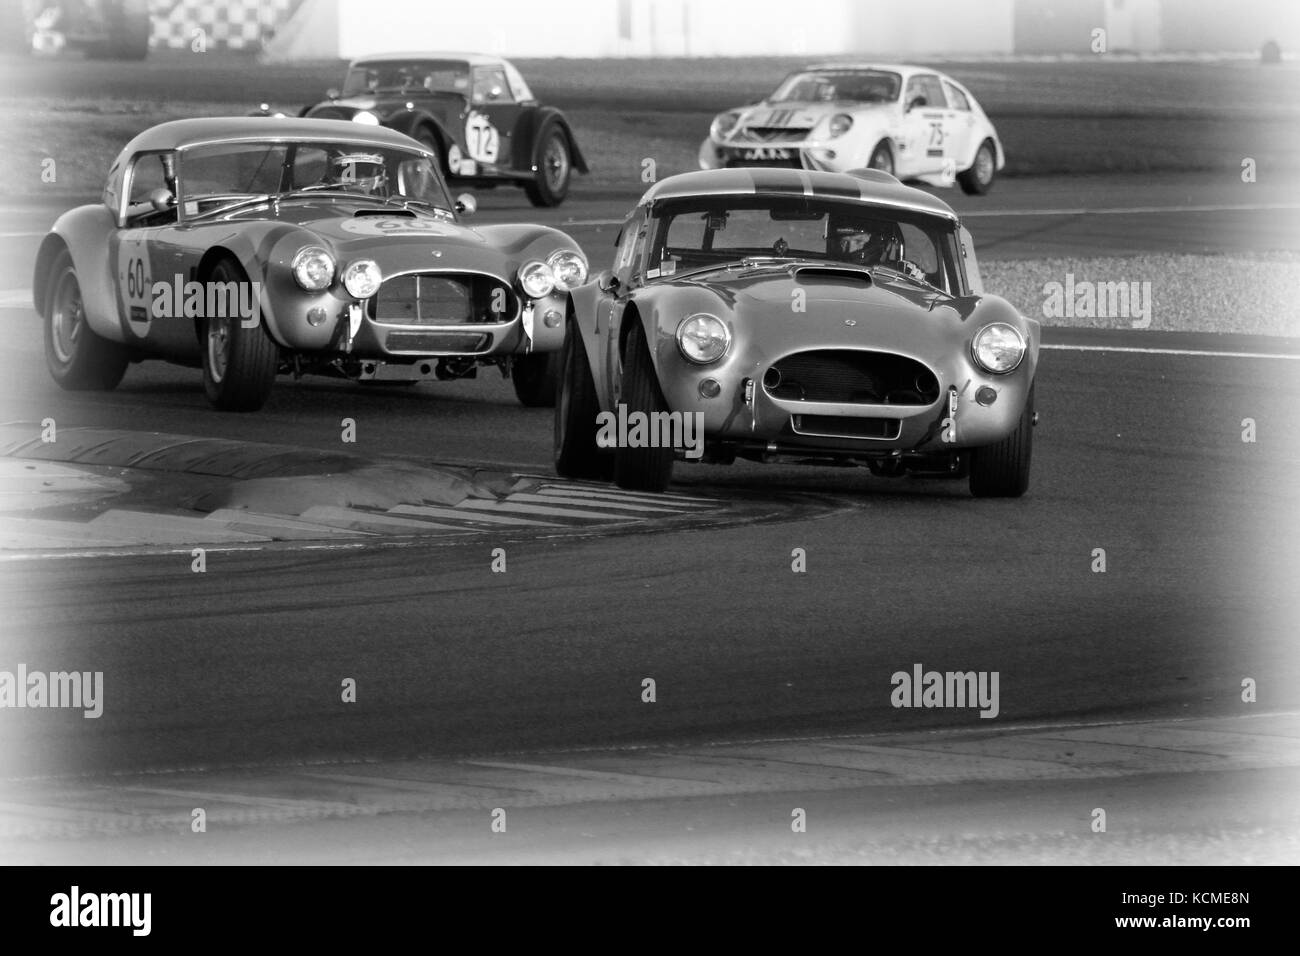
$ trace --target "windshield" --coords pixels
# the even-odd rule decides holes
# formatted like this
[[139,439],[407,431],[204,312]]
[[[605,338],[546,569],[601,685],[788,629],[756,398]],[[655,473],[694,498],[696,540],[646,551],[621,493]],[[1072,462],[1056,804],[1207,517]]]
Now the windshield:
[[892,271],[908,279],[928,284],[952,295],[961,290],[953,224],[945,219],[915,212],[854,203],[797,196],[723,196],[670,201],[657,210],[645,276],[652,279],[717,268],[753,258],[826,261]]
[[343,199],[360,198],[382,202],[422,204],[451,216],[453,206],[434,162],[419,153],[381,145],[315,141],[279,143],[229,143],[196,147],[182,153],[179,180],[180,200],[185,218],[209,215],[271,195],[282,199],[314,195]]
[[417,61],[391,61],[357,64],[348,71],[342,91],[344,97],[360,96],[375,93],[446,92],[466,94],[470,89],[469,69],[465,61],[443,60],[421,60]]
[[897,73],[878,71],[857,70],[853,71],[816,71],[794,74],[787,78],[769,98],[769,102],[820,102],[843,101],[870,103],[894,102],[899,98],[901,78]]

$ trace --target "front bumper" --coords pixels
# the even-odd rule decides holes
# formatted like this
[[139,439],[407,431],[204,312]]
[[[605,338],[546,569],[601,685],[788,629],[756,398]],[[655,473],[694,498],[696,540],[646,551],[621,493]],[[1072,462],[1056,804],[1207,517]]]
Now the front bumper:
[[[764,384],[764,374],[774,365],[794,353],[809,351],[809,345],[769,354],[755,347],[735,349],[723,360],[708,366],[693,365],[682,357],[673,338],[663,336],[657,348],[660,386],[670,410],[701,414],[706,446],[763,446],[771,451],[821,453],[838,457],[863,459],[896,457],[901,454],[934,455],[984,446],[1002,439],[1016,428],[1029,393],[1036,356],[1027,355],[1019,368],[1005,376],[988,374],[963,353],[936,358],[898,347],[826,345],[834,349],[887,352],[917,361],[932,371],[939,384],[938,399],[927,404],[871,404],[791,400],[774,396]],[[718,383],[717,397],[705,398],[706,379]]]
[[746,142],[718,142],[709,137],[701,143],[698,158],[700,169],[715,169],[733,167],[771,167],[843,172],[862,164],[853,162],[847,153],[842,155],[834,142],[826,143],[816,140],[770,143]]

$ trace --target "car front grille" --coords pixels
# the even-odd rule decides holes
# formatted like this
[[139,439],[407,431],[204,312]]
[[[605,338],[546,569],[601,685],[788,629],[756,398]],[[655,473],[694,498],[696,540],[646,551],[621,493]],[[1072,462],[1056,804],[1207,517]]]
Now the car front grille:
[[806,436],[818,437],[896,440],[901,432],[901,420],[894,418],[866,417],[849,417],[799,414],[792,416],[791,427],[795,433]]
[[438,273],[412,273],[393,276],[384,281],[379,291],[370,301],[370,316],[376,323],[409,326],[437,326],[478,323],[497,323],[510,321],[519,310],[518,296],[506,283],[488,276]]
[[750,139],[767,144],[778,144],[783,142],[797,144],[801,143],[809,137],[812,128],[789,127],[748,126],[741,133],[742,138]]
[[388,352],[423,356],[443,354],[468,355],[488,352],[492,343],[492,335],[484,333],[480,334],[447,332],[417,332],[395,331],[387,334],[384,345]]
[[891,353],[860,350],[818,350],[798,353],[782,358],[767,369],[763,378],[763,386],[768,395],[778,400],[851,404],[932,405],[940,396],[940,385],[934,373],[924,365],[912,359]]

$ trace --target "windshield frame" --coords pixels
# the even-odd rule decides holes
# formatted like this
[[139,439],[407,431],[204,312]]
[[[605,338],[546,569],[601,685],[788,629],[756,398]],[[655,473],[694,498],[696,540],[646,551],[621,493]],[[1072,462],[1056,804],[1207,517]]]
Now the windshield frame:
[[[356,141],[323,136],[227,139],[188,144],[176,151],[176,204],[178,224],[210,222],[236,207],[244,207],[255,201],[270,204],[314,199],[391,206],[399,203],[408,208],[432,210],[456,220],[455,204],[436,158],[428,152],[395,144]],[[345,189],[308,191],[296,188],[287,188],[298,149],[306,147],[318,148],[330,146],[392,155],[394,163],[418,159],[427,164],[437,191],[433,197],[407,196],[398,192],[388,196],[371,195]],[[188,193],[186,165],[194,160],[197,154],[207,154],[222,147],[238,148],[248,146],[264,148],[270,156],[279,146],[285,148],[275,192],[233,190],[228,193]],[[225,205],[201,212],[187,213],[187,204],[206,195],[228,195],[241,197]]]
[[[658,200],[650,205],[646,240],[639,256],[640,285],[648,285],[737,267],[749,260],[763,260],[764,265],[783,266],[802,264],[826,267],[860,269],[866,272],[879,270],[936,291],[945,296],[954,297],[970,294],[958,232],[960,224],[955,220],[923,210],[889,204],[853,200],[831,196],[806,196],[790,193],[749,194],[737,193],[673,197]],[[779,204],[798,204],[831,212],[844,212],[850,218],[890,219],[900,226],[909,225],[921,230],[933,244],[940,276],[945,276],[948,288],[908,277],[887,265],[858,263],[826,254],[808,254],[808,250],[791,250],[788,256],[775,256],[771,249],[744,247],[716,261],[652,276],[651,272],[662,268],[663,252],[667,249],[668,231],[676,216],[707,212],[707,207],[759,209],[773,209]]]
[[[347,70],[341,89],[340,98],[345,98],[400,94],[459,95],[470,96],[472,67],[468,61],[455,59],[431,59],[415,57],[410,59],[376,60],[353,63]],[[372,89],[368,84],[368,73],[375,71],[397,71],[404,68],[412,72],[445,72],[465,77],[465,88],[430,89],[422,83],[400,86],[379,86]],[[355,75],[360,75],[360,86],[352,86]]]
[[[904,83],[902,74],[895,71],[882,69],[828,68],[799,70],[786,76],[766,99],[766,103],[813,103],[848,102],[865,105],[898,103],[903,93]],[[827,76],[825,75],[864,76],[870,75],[888,77],[893,81],[894,94],[891,98],[879,100],[871,99],[851,99],[837,98],[832,100],[816,99],[777,98],[779,93],[804,78]]]

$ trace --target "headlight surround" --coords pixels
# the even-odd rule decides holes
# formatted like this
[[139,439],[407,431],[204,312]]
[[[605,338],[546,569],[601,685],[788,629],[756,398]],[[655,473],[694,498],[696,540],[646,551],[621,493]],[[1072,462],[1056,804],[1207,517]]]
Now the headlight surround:
[[578,252],[571,250],[559,250],[548,257],[546,264],[552,273],[555,287],[562,291],[570,291],[585,283],[588,276],[588,267],[585,258]]
[[368,110],[360,110],[352,116],[352,121],[365,125],[371,125],[376,126],[380,125],[380,119],[378,115]]
[[992,323],[979,331],[972,342],[972,354],[978,365],[986,371],[996,374],[1006,374],[1016,369],[1023,359],[1026,349],[1025,339],[1017,329],[1005,323]]
[[676,335],[679,351],[690,361],[701,365],[716,362],[726,354],[731,344],[731,333],[727,325],[716,316],[706,313],[698,313],[686,317],[679,325]]
[[711,123],[710,133],[713,139],[722,139],[735,129],[740,119],[740,114],[736,111],[728,111],[717,115]]
[[828,130],[830,138],[838,138],[851,130],[853,123],[853,117],[847,114],[842,113],[833,115],[829,122]]
[[294,256],[291,262],[291,270],[295,280],[300,287],[309,292],[321,292],[329,288],[333,281],[336,265],[334,258],[327,250],[319,246],[307,246],[300,249]]
[[383,279],[381,270],[373,260],[367,259],[360,259],[350,263],[344,271],[342,279],[344,287],[350,296],[360,299],[365,299],[374,295],[379,289]]
[[523,291],[529,298],[540,299],[550,294],[556,286],[556,278],[551,266],[539,260],[530,260],[519,267],[518,280]]

